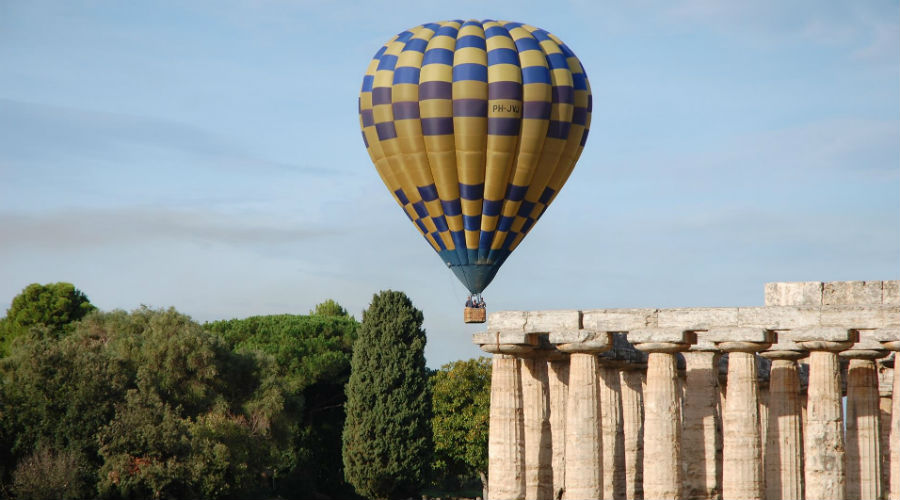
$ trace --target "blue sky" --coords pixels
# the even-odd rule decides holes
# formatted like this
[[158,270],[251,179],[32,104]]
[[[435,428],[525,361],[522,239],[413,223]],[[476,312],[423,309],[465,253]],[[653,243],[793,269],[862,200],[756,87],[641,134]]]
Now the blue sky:
[[359,135],[356,102],[360,81],[372,54],[393,34],[424,22],[455,18],[508,19],[540,26],[562,38],[579,56],[591,80],[595,103],[591,136],[572,177],[545,216],[500,271],[485,295],[490,310],[523,309],[760,305],[765,281],[900,279],[900,7],[896,1],[846,2],[713,1],[567,2],[481,1],[436,2],[238,1],[54,2],[0,1],[0,308],[31,282],[72,281],[101,309],[173,306],[200,321],[274,313],[305,313],[324,298],[334,297],[358,317],[377,290],[405,290],[426,316],[428,366],[479,355],[468,336],[479,329],[460,322],[466,292],[392,201],[370,162]]

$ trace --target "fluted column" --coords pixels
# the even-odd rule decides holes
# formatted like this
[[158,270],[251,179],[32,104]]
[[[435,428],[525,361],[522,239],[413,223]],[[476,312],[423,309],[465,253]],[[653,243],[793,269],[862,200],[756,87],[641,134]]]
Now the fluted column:
[[643,433],[643,393],[642,384],[643,374],[639,366],[629,365],[620,372],[621,376],[620,385],[621,389],[625,474],[626,479],[625,490],[626,500],[643,500]]
[[898,363],[900,348],[900,329],[895,327],[887,330],[883,338],[882,345],[887,349],[895,352],[893,375],[891,420],[890,443],[890,488],[888,498],[892,500],[900,500],[900,367]]
[[803,463],[802,414],[797,360],[807,355],[801,351],[782,350],[764,352],[760,354],[772,360],[769,382],[769,412],[765,464],[766,498],[770,500],[790,500],[803,498]]
[[[841,337],[830,333],[840,333],[841,329],[820,328],[810,330],[799,344],[810,351],[809,362],[809,375],[806,428],[804,429],[805,487],[807,500],[845,500],[846,494],[845,444],[843,433],[841,378],[840,364],[837,353],[852,346],[853,340],[826,340]],[[825,340],[813,340],[818,336]]]
[[648,353],[647,385],[644,394],[644,454],[643,461],[645,498],[662,500],[683,498],[682,429],[680,394],[677,381],[676,353],[687,350],[696,339],[692,332],[677,329],[651,328],[631,331],[627,336],[637,349]]
[[858,344],[852,349],[841,353],[841,357],[850,358],[847,381],[846,424],[847,496],[848,500],[879,499],[882,493],[881,472],[880,425],[877,367],[874,360],[886,355],[884,350],[862,350]]
[[565,484],[565,463],[566,409],[568,394],[569,368],[569,360],[567,356],[562,359],[549,361],[549,383],[550,419],[552,442],[552,498],[556,499],[561,497]]
[[622,419],[621,392],[619,374],[619,367],[624,363],[615,361],[602,361],[599,368],[601,415],[601,430],[603,446],[603,497],[612,500],[625,500],[625,478],[624,445]]
[[488,494],[491,499],[502,499],[523,500],[525,494],[524,419],[522,387],[519,360],[514,354],[523,354],[531,349],[519,346],[495,345],[482,347],[485,351],[494,352],[492,362],[491,395],[488,453],[489,457],[488,472]]
[[705,350],[696,350],[696,345],[692,350],[682,353],[686,362],[685,391],[685,398],[683,406],[683,440],[684,448],[692,451],[683,457],[685,464],[684,497],[688,499],[714,499],[720,497],[722,471],[720,458],[722,447],[721,424],[719,405],[718,366],[719,352],[712,346]]
[[552,497],[553,482],[552,457],[548,363],[546,357],[539,355],[536,351],[534,356],[521,360],[521,370],[524,412],[525,479],[525,500],[544,500]]
[[728,472],[723,477],[723,497],[729,499],[763,499],[762,455],[758,397],[758,377],[755,353],[768,345],[751,342],[725,342],[717,344],[721,349],[728,352],[728,373],[726,405],[723,414],[723,469]]
[[570,357],[566,428],[566,472],[564,498],[571,500],[582,499],[602,499],[602,439],[600,431],[600,413],[598,379],[598,361],[596,356],[589,352],[571,352]]

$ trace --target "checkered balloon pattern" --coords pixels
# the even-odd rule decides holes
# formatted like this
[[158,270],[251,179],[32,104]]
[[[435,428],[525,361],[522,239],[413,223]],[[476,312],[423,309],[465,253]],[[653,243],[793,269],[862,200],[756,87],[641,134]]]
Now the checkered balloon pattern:
[[398,34],[377,51],[367,68],[359,98],[359,112],[364,144],[383,182],[425,239],[472,293],[480,293],[489,284],[502,264],[542,216],[571,173],[587,139],[592,106],[589,83],[582,64],[559,38],[541,29],[518,22],[455,20],[421,25]]

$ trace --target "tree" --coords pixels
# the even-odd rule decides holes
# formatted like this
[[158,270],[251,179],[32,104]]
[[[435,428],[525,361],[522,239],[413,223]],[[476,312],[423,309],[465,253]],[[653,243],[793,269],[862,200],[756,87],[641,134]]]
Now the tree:
[[44,285],[34,283],[29,285],[18,295],[14,298],[5,318],[0,323],[0,355],[8,355],[11,342],[33,328],[46,327],[46,333],[62,334],[70,324],[81,319],[96,309],[89,301],[86,295],[70,283],[58,282]]
[[487,457],[489,418],[491,363],[487,357],[453,362],[445,365],[432,376],[431,383],[434,415],[432,421],[434,445],[434,460],[432,465],[437,481],[450,488],[458,488],[478,477],[486,488]]
[[383,291],[373,297],[372,303],[364,313],[353,353],[350,378],[347,387],[346,419],[343,434],[343,456],[345,477],[363,496],[379,498],[406,498],[416,495],[425,484],[433,446],[431,436],[431,403],[428,390],[424,353],[426,338],[422,327],[423,315],[403,292]]
[[[58,472],[74,461],[86,463],[92,473],[82,487],[106,497],[128,497],[251,498],[263,496],[261,476],[272,470],[285,447],[284,391],[275,376],[274,357],[258,352],[235,353],[220,339],[177,311],[141,309],[131,312],[94,313],[74,325],[72,333],[59,337],[32,331],[28,342],[15,342],[10,355],[0,365],[3,374],[0,394],[0,429],[4,442],[1,448],[7,471],[18,462],[14,479],[22,491],[36,492],[34,478],[41,474],[68,480]],[[53,491],[46,488],[40,494],[53,496]]]
[[356,337],[358,323],[353,317],[332,315],[272,315],[206,323],[206,329],[218,333],[237,352],[261,352],[272,356],[275,362],[272,371],[284,390],[285,417],[290,423],[289,435],[286,439],[288,449],[284,451],[276,472],[278,494],[288,498],[308,498],[318,493],[334,498],[349,498],[354,496],[352,487],[345,482],[341,454],[341,433],[344,423],[344,386],[349,378],[353,342]]
[[310,311],[310,315],[327,316],[349,316],[348,312],[339,304],[332,299],[328,299],[323,302],[316,305],[314,309]]

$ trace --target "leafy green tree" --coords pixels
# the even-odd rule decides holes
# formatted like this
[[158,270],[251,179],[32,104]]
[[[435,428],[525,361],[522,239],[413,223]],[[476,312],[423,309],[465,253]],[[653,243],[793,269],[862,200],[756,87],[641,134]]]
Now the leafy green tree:
[[345,477],[363,496],[378,498],[406,498],[416,495],[424,486],[432,453],[431,424],[431,409],[424,355],[426,336],[422,327],[423,315],[403,292],[383,291],[373,297],[370,307],[365,311],[353,352],[351,376],[347,385],[347,414],[343,434],[343,456]]
[[208,323],[206,328],[219,334],[237,352],[261,352],[271,356],[274,361],[271,372],[284,389],[285,419],[290,422],[286,448],[274,473],[277,494],[287,497],[308,498],[314,492],[334,498],[350,498],[354,496],[352,487],[345,482],[341,454],[341,433],[344,422],[344,387],[350,375],[350,361],[358,324],[351,316],[315,315],[308,316],[294,315],[261,316]]
[[314,309],[310,311],[310,315],[329,316],[349,316],[348,312],[342,306],[332,299],[328,299],[323,302],[316,305]]
[[7,465],[21,462],[16,477],[33,477],[38,465],[24,468],[22,459],[45,447],[55,451],[57,457],[82,457],[96,473],[85,487],[106,496],[134,497],[251,498],[261,496],[260,477],[273,469],[282,451],[287,421],[284,417],[284,391],[273,375],[274,358],[259,352],[234,353],[221,339],[177,311],[141,309],[131,312],[93,313],[77,324],[71,334],[60,337],[32,332],[29,341],[14,343],[11,355],[0,364],[3,376],[0,391],[0,422]]
[[79,320],[96,309],[89,301],[86,295],[69,283],[59,282],[43,285],[35,283],[29,285],[18,295],[14,298],[5,318],[0,321],[0,355],[7,355],[12,341],[26,333],[33,328],[44,327],[44,333],[57,334],[63,333],[71,323]]
[[434,459],[432,465],[437,481],[447,488],[458,488],[478,477],[486,488],[491,369],[491,363],[487,357],[453,362],[445,365],[432,376],[431,381],[434,414],[432,422],[434,445]]

